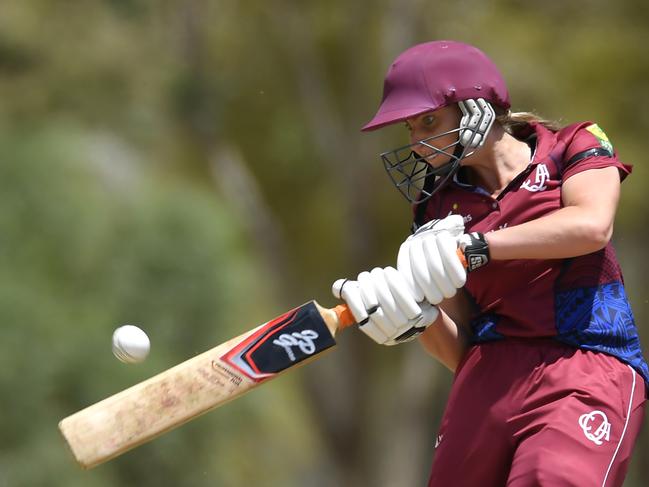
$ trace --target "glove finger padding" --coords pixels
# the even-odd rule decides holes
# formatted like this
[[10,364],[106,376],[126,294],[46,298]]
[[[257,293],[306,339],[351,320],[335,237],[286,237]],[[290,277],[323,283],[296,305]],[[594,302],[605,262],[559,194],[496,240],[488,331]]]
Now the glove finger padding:
[[[378,307],[374,313],[370,313],[368,323],[360,329],[373,337],[386,335],[394,344],[401,342],[397,338],[406,333],[413,325],[412,321],[420,319],[422,314],[420,308],[411,296],[403,279],[394,268],[389,267],[384,269],[378,268],[373,269],[370,274],[371,280],[366,281],[368,286],[373,288],[373,292],[367,294],[373,294],[377,297]],[[387,344],[386,339],[379,343]]]
[[445,275],[449,280],[451,285],[457,289],[463,287],[466,282],[467,273],[457,253],[458,246],[457,242],[457,238],[445,233],[438,235],[437,242],[438,249],[444,263]]
[[[431,266],[443,266],[441,262],[437,262],[435,256],[437,252],[435,241],[435,236],[432,235],[428,238],[417,238],[412,241],[409,247],[410,267],[412,275],[416,284],[421,290],[426,300],[432,304],[439,304],[444,298],[443,294],[429,269],[429,261],[431,261]],[[426,247],[432,244],[434,250]]]
[[379,306],[383,311],[387,319],[394,325],[408,321],[407,317],[401,310],[392,292],[385,274],[385,270],[380,268],[376,268],[371,271],[371,275],[373,280],[374,288],[379,304]]
[[[385,343],[392,338],[389,333],[390,327],[388,321],[387,325],[383,312],[379,307],[375,292],[372,278],[369,272],[364,272],[358,275],[358,281],[344,280],[339,280],[334,283],[334,296],[341,298],[346,302],[351,312],[362,331],[379,344]],[[336,292],[337,287],[341,288]]]
[[336,298],[344,300],[355,319],[356,323],[360,324],[365,323],[368,319],[368,312],[365,306],[365,303],[361,294],[361,289],[359,282],[346,279],[339,279],[332,285],[332,293]]
[[362,300],[366,310],[371,314],[379,305],[378,298],[375,291],[374,280],[370,272],[365,271],[360,273],[357,277],[357,281],[359,285]]
[[[366,280],[367,284],[360,285],[365,291],[365,287],[373,289],[366,294],[376,296],[378,306],[374,312],[370,314],[370,320],[368,324],[363,326],[363,328],[369,328],[373,325],[380,329],[387,337],[392,337],[394,328],[398,328],[398,323],[404,321],[405,317],[399,311],[384,276],[383,269],[376,268],[369,273],[370,279]],[[374,304],[374,301],[365,302],[365,305]]]
[[408,320],[416,319],[421,316],[422,311],[420,307],[417,303],[413,295],[409,291],[408,285],[402,275],[397,270],[392,267],[387,267],[385,271],[388,283],[393,296],[399,308],[405,315]]
[[441,253],[439,235],[435,238],[423,239],[423,245],[425,257],[426,270],[429,275],[429,279],[435,283],[435,291],[439,291],[440,294],[439,301],[428,301],[436,305],[444,299],[454,296],[456,292],[456,288],[450,280],[447,274]]
[[393,326],[391,321],[387,317],[383,309],[379,307],[371,314],[368,321],[364,324],[360,326],[361,331],[362,331],[379,344],[384,344],[388,341],[393,338]]
[[397,266],[398,272],[402,275],[412,294],[412,295],[416,302],[422,302],[426,297],[422,289],[416,282],[414,278],[414,272],[412,271],[411,260],[411,253],[410,248],[413,242],[413,238],[412,236],[405,240],[400,247],[397,259]]
[[431,220],[419,228],[416,233],[408,237],[400,247],[397,259],[397,268],[409,287],[416,301],[420,303],[425,300],[433,304],[438,304],[445,298],[453,296],[461,279],[456,279],[456,272],[451,268],[453,275],[446,278],[447,272],[437,253],[445,256],[447,248],[438,253],[436,235],[447,234],[453,237],[460,237],[464,231],[464,221],[462,215],[454,214],[442,219]]

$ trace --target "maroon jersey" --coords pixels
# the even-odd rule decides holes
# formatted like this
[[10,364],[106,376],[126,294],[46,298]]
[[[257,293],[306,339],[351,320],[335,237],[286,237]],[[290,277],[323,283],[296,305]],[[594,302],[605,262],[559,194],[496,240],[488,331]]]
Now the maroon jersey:
[[[552,337],[562,342],[584,349],[608,353],[631,365],[649,382],[649,370],[643,358],[632,312],[625,293],[622,274],[611,243],[598,252],[568,259],[548,259],[493,261],[469,274],[465,288],[475,301],[480,311],[471,324],[476,343],[512,337]],[[605,134],[591,121],[568,126],[555,133],[539,124],[532,123],[515,136],[533,145],[534,153],[530,165],[509,184],[496,199],[481,188],[462,183],[462,173],[450,184],[426,202],[423,222],[457,213],[463,216],[466,230],[485,233],[537,219],[562,208],[561,182],[582,171],[612,166],[617,167],[622,180],[631,172],[631,166],[620,162]]]

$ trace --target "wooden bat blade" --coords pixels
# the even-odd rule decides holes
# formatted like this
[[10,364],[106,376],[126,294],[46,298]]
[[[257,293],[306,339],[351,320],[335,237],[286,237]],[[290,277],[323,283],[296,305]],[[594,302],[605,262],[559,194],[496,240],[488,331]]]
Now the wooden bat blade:
[[305,363],[335,345],[334,336],[338,330],[353,324],[353,318],[345,305],[330,309],[326,309],[311,301],[246,333],[80,411],[59,422],[59,428],[78,463],[85,468],[91,468],[113,458],[238,397],[289,368]]

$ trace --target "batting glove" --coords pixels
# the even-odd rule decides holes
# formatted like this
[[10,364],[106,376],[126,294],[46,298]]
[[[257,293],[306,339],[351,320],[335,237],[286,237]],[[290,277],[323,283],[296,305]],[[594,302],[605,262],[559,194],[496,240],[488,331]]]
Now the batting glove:
[[363,272],[359,274],[356,281],[340,279],[333,284],[332,291],[335,297],[344,300],[347,304],[361,330],[376,342],[385,345],[393,345],[412,340],[437,319],[439,312],[437,308],[427,303],[418,304],[412,294],[402,275],[395,269],[391,267],[373,269],[371,272]]
[[431,221],[421,227],[401,245],[397,260],[397,269],[407,282],[416,301],[421,302],[425,300],[434,305],[438,304],[447,298],[453,297],[456,293],[466,282],[466,270],[457,253],[459,237],[464,233],[464,223],[461,215],[451,215],[443,219]]
[[466,260],[467,272],[470,272],[487,264],[490,260],[489,247],[484,235],[478,232],[470,232],[472,233],[462,235],[458,240],[459,247],[462,251]]

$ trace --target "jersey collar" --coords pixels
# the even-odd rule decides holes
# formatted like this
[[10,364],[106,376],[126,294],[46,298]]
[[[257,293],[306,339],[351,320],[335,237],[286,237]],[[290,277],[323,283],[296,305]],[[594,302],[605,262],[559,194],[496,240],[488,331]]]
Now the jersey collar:
[[[548,158],[552,149],[556,142],[556,134],[541,124],[536,122],[530,122],[527,126],[520,130],[514,135],[518,139],[529,143],[533,141],[534,144],[530,162],[513,180],[517,179],[524,173],[529,173],[531,169]],[[461,169],[453,177],[452,182],[460,188],[473,192],[490,196],[490,195],[485,189],[460,181]]]

